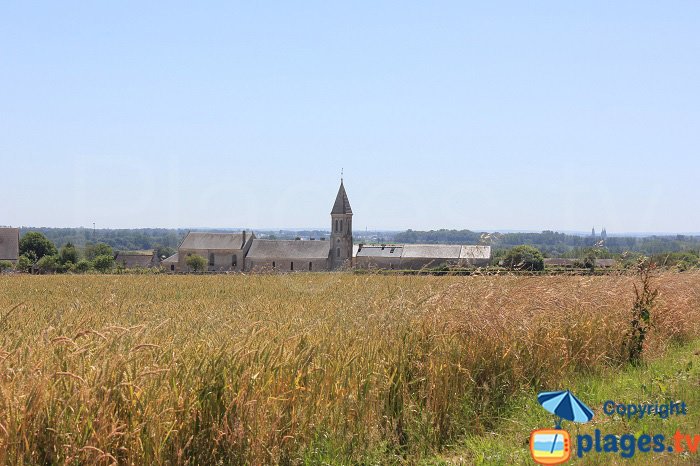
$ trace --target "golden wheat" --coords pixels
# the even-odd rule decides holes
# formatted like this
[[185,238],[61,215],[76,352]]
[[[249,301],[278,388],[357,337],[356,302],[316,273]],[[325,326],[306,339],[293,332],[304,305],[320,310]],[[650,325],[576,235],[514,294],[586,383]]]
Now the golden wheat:
[[[625,362],[624,342],[632,307],[634,277],[457,277],[303,274],[278,276],[0,276],[0,463],[103,464],[238,464],[399,461],[404,455],[434,452],[467,433],[479,433],[493,424],[514,394],[533,387],[561,388],[555,385],[565,373],[589,371]],[[670,342],[700,335],[700,273],[667,274],[655,278],[661,292],[647,352],[659,352]]]

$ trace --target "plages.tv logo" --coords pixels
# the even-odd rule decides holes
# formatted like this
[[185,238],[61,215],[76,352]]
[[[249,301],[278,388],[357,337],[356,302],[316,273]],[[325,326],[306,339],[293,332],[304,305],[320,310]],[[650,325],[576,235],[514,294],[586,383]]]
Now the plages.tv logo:
[[555,465],[567,462],[571,455],[571,439],[569,433],[561,428],[561,424],[564,419],[574,422],[583,423],[590,421],[594,415],[593,411],[577,398],[569,390],[564,391],[542,392],[537,397],[539,402],[544,409],[557,416],[557,420],[553,429],[540,429],[532,431],[529,444],[531,456],[536,463],[544,465]]

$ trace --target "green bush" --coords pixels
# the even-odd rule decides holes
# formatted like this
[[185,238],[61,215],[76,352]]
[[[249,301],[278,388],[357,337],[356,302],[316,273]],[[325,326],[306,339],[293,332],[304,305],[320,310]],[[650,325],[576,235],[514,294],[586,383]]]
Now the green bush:
[[92,268],[92,263],[89,261],[85,259],[81,260],[80,260],[75,264],[74,268],[75,272],[80,273],[84,273],[88,271]]
[[503,258],[503,265],[512,270],[528,270],[535,271],[544,270],[544,259],[542,254],[538,249],[531,246],[524,245],[514,247],[507,251]]
[[11,269],[13,268],[13,264],[9,261],[5,260],[0,260],[0,273],[5,271],[6,270]]
[[15,266],[15,269],[20,272],[29,272],[31,268],[32,264],[32,261],[27,256],[23,255],[21,255],[18,260]]
[[36,266],[37,270],[41,273],[52,273],[57,271],[60,266],[58,256],[54,255],[45,255],[37,261]]
[[114,259],[112,255],[101,255],[94,258],[93,264],[94,268],[98,271],[104,273],[108,271],[114,267]]

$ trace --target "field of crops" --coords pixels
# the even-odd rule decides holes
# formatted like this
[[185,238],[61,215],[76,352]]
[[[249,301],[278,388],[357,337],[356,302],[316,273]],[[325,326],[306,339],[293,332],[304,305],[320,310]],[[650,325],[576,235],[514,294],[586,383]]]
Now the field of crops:
[[[466,435],[489,430],[515,394],[532,387],[557,388],[557,379],[572,371],[592,371],[626,362],[625,336],[628,332],[636,278],[632,276],[574,277],[456,277],[329,274],[226,276],[0,276],[0,463],[107,464],[241,464],[341,462],[384,463],[436,453]],[[670,342],[700,336],[700,273],[664,273],[653,278],[660,292],[655,310],[654,327],[646,343],[646,354],[660,353]]]

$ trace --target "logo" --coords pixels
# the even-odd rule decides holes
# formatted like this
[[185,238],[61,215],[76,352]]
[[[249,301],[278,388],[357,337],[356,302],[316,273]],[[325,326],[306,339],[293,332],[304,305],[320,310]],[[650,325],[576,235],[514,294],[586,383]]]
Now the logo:
[[547,411],[557,416],[557,420],[554,429],[541,429],[532,431],[529,444],[531,456],[536,463],[543,465],[555,465],[567,462],[571,455],[571,439],[569,433],[561,428],[561,424],[564,419],[574,422],[585,423],[591,420],[594,415],[593,411],[577,398],[569,390],[564,391],[544,392],[537,395],[539,404]]
[[571,455],[571,445],[569,433],[561,429],[540,429],[532,432],[530,438],[530,451],[533,459],[538,463],[544,465],[555,465],[563,463],[569,460]]

